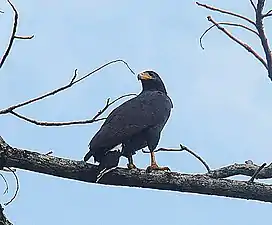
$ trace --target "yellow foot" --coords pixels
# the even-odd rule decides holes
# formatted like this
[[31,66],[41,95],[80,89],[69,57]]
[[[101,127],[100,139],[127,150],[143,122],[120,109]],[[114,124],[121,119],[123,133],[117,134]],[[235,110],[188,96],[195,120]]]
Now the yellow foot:
[[128,163],[130,164],[127,164],[128,169],[137,169],[137,167],[132,163]]
[[150,172],[155,170],[164,171],[172,171],[168,168],[170,167],[160,167],[156,164],[151,164],[151,166],[148,166],[146,170],[146,172],[150,173]]

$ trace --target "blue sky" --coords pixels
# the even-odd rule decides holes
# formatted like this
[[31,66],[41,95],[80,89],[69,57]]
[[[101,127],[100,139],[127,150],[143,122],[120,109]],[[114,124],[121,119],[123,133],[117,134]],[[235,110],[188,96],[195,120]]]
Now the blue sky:
[[[16,40],[11,53],[0,74],[0,108],[29,99],[67,83],[77,67],[81,76],[110,60],[121,58],[127,61],[136,72],[151,68],[160,74],[174,103],[173,113],[163,132],[159,147],[177,147],[181,143],[193,149],[205,159],[213,169],[236,162],[241,163],[249,159],[258,164],[271,161],[271,146],[272,108],[271,104],[272,86],[262,65],[239,46],[215,29],[208,34],[204,40],[205,52],[199,46],[199,37],[210,24],[205,20],[208,14],[218,21],[230,21],[231,18],[212,13],[196,6],[194,1],[145,1],[141,0],[133,1],[118,0],[84,1],[41,1],[13,1],[20,14],[19,35],[36,35],[32,41]],[[116,187],[91,184],[58,178],[19,170],[20,191],[16,200],[4,210],[14,224],[27,225],[59,224],[127,224],[134,225],[151,223],[156,225],[202,224],[243,224],[270,223],[270,204],[251,201],[209,196],[134,188]],[[90,118],[103,106],[108,97],[114,98],[127,93],[138,93],[142,87],[136,78],[122,65],[118,64],[107,68],[61,94],[21,109],[17,111],[35,119],[50,121],[76,120]],[[42,152],[54,151],[54,155],[78,160],[82,159],[87,150],[88,143],[101,124],[51,128],[34,126],[11,116],[0,116],[0,134],[10,145]],[[158,164],[168,166],[174,171],[185,173],[201,173],[205,171],[201,164],[186,153],[157,153]],[[0,7],[5,13],[0,15],[1,34],[0,39],[2,54],[7,44],[11,29],[13,15],[8,5],[3,0]],[[216,1],[217,6],[254,17],[249,1]],[[261,52],[258,41],[254,35],[235,29],[233,33],[254,46]],[[139,152],[134,159],[138,167],[145,168],[149,163],[149,156]],[[1,203],[11,198],[12,191],[8,196],[0,196]],[[15,184],[12,175],[6,174],[11,186]],[[271,26],[271,21],[266,20],[266,27]],[[268,35],[272,38],[272,30],[267,30]],[[215,1],[209,0],[204,3],[215,4]],[[121,166],[125,166],[127,160],[122,160]],[[266,9],[272,7],[270,1]],[[249,217],[249,212],[255,213]]]

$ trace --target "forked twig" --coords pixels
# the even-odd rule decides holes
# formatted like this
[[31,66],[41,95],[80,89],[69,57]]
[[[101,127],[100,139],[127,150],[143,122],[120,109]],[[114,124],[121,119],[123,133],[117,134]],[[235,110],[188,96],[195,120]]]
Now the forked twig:
[[[181,144],[180,145],[180,149],[160,148],[156,150],[153,151],[156,152],[162,151],[171,152],[177,152],[186,151],[192,155],[200,161],[205,167],[208,173],[212,172],[211,171],[210,167],[208,165],[201,157],[185,146]],[[150,151],[145,151],[147,150],[142,149],[142,152],[145,153],[150,153]]]
[[13,44],[15,38],[22,39],[31,39],[35,36],[34,35],[27,37],[20,37],[16,36],[16,34],[18,23],[18,19],[19,17],[18,12],[13,4],[10,0],[7,0],[7,1],[11,7],[14,13],[14,22],[12,31],[8,46],[0,62],[0,67],[1,69],[5,61],[9,54]]
[[[259,34],[254,30],[242,24],[233,23],[225,22],[221,22],[217,23],[219,25],[221,25],[234,26],[243,28],[253,33],[258,36]],[[203,43],[202,45],[202,40],[207,33],[213,28],[217,26],[215,25],[217,24],[213,24],[213,25],[206,29],[201,36],[200,39],[199,38],[201,48],[204,50]]]
[[251,47],[245,43],[244,43],[237,38],[232,35],[231,33],[221,26],[218,23],[213,20],[211,16],[208,16],[207,19],[211,22],[220,30],[224,33],[231,39],[247,50],[249,52],[262,63],[265,68],[268,69],[268,66],[264,59],[254,50]]
[[91,119],[85,120],[72,121],[60,122],[54,122],[40,121],[29,118],[18,113],[13,111],[9,112],[13,115],[21,119],[39,126],[60,126],[77,125],[88,124],[104,120],[107,118],[103,117],[105,118],[97,118],[105,112],[108,108],[119,100],[123,98],[131,96],[135,96],[137,94],[127,94],[117,98],[111,102],[110,101],[108,98],[106,104],[103,109],[99,110],[95,116]]
[[207,17],[209,21],[213,23],[213,26],[207,29],[201,37],[200,40],[200,45],[203,49],[202,43],[202,39],[205,34],[213,27],[215,26],[220,30],[225,33],[228,37],[241,46],[249,52],[256,58],[261,62],[268,72],[268,76],[272,82],[272,56],[270,47],[268,41],[268,39],[265,33],[264,29],[263,20],[265,17],[272,16],[272,10],[270,10],[265,14],[263,14],[264,4],[265,4],[265,0],[257,0],[257,4],[255,5],[253,1],[254,0],[250,0],[250,4],[251,4],[254,10],[255,14],[255,21],[253,21],[242,15],[231,12],[217,8],[204,4],[197,2],[195,3],[199,6],[206,8],[210,10],[219,12],[220,13],[231,15],[238,18],[242,19],[252,24],[256,28],[257,32],[252,29],[245,26],[244,28],[252,32],[257,33],[257,35],[261,42],[261,44],[265,54],[265,59],[262,57],[251,47],[234,36],[228,31],[221,26],[222,23],[218,23],[213,20],[210,15]]
[[72,78],[69,83],[61,87],[47,93],[40,96],[26,101],[15,105],[13,105],[4,109],[0,110],[0,114],[5,114],[10,113],[14,110],[21,107],[28,105],[46,98],[50,96],[54,95],[69,88],[90,76],[91,75],[95,73],[109,65],[112,64],[120,62],[125,64],[128,69],[129,69],[131,73],[135,74],[135,73],[130,67],[128,64],[128,63],[121,59],[116,59],[118,60],[113,60],[107,63],[106,63],[99,67],[82,77],[76,80],[77,75],[77,71],[76,69]]

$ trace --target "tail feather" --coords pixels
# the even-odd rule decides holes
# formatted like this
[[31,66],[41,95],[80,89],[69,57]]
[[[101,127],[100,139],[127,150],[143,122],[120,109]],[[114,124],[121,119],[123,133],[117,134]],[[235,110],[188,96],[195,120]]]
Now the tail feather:
[[84,156],[84,160],[85,162],[89,160],[93,155],[94,154],[90,151]]
[[121,152],[117,150],[113,151],[109,151],[102,159],[99,165],[96,178],[96,182],[98,182],[104,175],[113,170],[118,166],[120,157],[121,157]]

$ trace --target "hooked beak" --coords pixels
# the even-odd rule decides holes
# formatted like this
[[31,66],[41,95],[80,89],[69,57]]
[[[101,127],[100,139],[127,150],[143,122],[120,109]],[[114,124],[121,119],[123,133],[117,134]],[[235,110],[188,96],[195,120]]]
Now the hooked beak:
[[143,73],[139,73],[137,77],[139,81],[140,80],[150,80],[154,78],[146,72],[141,72]]

